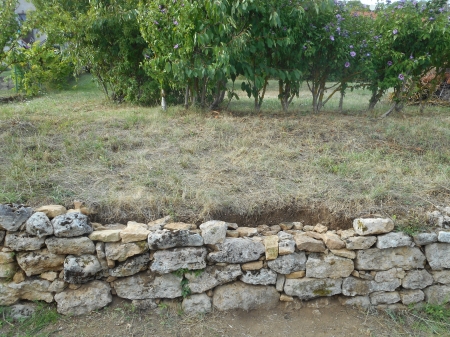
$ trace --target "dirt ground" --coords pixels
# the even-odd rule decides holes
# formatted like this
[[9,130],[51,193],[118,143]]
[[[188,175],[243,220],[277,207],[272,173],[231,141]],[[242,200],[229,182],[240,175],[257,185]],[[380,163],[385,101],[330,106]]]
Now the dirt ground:
[[129,302],[117,298],[111,306],[88,315],[77,317],[61,317],[56,324],[50,325],[43,331],[44,335],[54,336],[75,337],[102,336],[108,337],[129,336],[156,336],[160,337],[173,336],[240,336],[244,337],[265,336],[343,337],[358,336],[393,336],[389,323],[383,314],[358,310],[340,305],[337,299],[324,299],[306,302],[282,303],[274,310],[264,310],[219,312],[215,311],[206,315],[188,315],[181,312],[179,302],[168,302],[161,304],[158,309],[150,311],[134,311]]

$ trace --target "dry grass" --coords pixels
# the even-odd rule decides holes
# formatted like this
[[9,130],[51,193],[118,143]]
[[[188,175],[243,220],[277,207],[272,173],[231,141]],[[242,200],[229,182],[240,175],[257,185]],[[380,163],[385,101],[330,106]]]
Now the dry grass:
[[75,89],[26,101],[0,105],[0,202],[23,202],[35,206],[47,203],[60,203],[70,207],[74,200],[82,200],[96,208],[102,221],[149,220],[169,213],[183,220],[196,221],[229,214],[246,215],[260,215],[287,208],[322,207],[352,216],[363,212],[374,211],[392,214],[408,209],[428,207],[429,203],[450,204],[450,116],[446,110],[434,110],[423,116],[416,114],[414,107],[406,111],[406,115],[390,117],[384,120],[359,112],[365,107],[367,92],[359,91],[347,94],[346,106],[353,109],[343,114],[327,111],[318,115],[309,114],[305,91],[294,103],[291,114],[281,113],[276,99],[268,99],[261,114],[251,114],[251,103],[247,98],[232,102],[227,112],[215,113],[183,110],[176,107],[164,112],[157,108],[146,108],[106,103],[100,93],[85,77]]

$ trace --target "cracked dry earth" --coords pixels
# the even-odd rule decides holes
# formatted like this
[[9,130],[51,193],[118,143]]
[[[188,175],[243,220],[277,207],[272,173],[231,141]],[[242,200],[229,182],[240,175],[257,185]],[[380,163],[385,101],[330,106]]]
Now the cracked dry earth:
[[268,311],[263,310],[243,311],[215,312],[202,316],[190,316],[179,312],[179,303],[169,302],[152,311],[133,311],[130,303],[116,298],[112,305],[102,310],[81,317],[61,317],[57,323],[46,328],[45,332],[53,336],[75,337],[94,336],[162,336],[240,336],[244,337],[265,336],[345,337],[356,336],[391,336],[390,329],[382,315],[376,315],[347,307],[341,306],[337,300],[325,298],[318,300],[300,303],[280,304],[277,309]]

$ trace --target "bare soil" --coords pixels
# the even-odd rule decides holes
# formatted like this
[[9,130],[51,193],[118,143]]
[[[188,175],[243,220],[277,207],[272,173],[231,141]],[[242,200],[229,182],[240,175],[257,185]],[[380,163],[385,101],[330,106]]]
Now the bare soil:
[[162,337],[175,336],[179,337],[202,336],[241,336],[245,337],[266,336],[342,337],[359,336],[388,336],[391,330],[383,317],[347,307],[341,306],[337,300],[326,298],[307,302],[281,303],[277,309],[268,311],[264,310],[243,311],[215,312],[205,315],[189,315],[181,313],[179,303],[172,302],[167,304],[168,308],[161,308],[151,311],[133,311],[126,301],[118,299],[109,307],[89,315],[78,317],[63,317],[55,324],[48,327],[44,332],[52,332],[49,336],[77,337],[100,336],[155,336]]

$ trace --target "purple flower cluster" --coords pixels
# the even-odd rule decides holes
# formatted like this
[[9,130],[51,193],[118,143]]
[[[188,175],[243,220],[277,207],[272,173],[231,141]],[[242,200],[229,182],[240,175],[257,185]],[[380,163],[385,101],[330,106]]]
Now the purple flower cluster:
[[350,63],[348,61],[344,64],[345,68],[346,68],[350,67]]
[[356,52],[352,51],[351,50],[350,55],[351,57],[355,57],[356,56]]
[[398,77],[399,80],[403,81],[404,79],[404,75],[403,74],[399,74]]
[[177,43],[175,46],[174,44],[174,49],[178,49],[179,45]]
[[393,62],[392,61],[388,61],[387,64],[388,66],[392,66],[393,64]]
[[333,35],[331,35],[330,38],[331,41],[334,41],[335,39]]
[[396,29],[393,30],[393,35],[396,35],[398,32],[398,30]]

